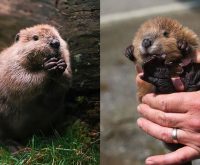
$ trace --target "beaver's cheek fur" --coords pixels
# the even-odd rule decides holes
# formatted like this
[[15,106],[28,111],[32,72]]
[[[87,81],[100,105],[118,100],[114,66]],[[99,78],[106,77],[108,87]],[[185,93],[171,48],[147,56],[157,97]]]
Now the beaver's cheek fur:
[[33,44],[31,43],[24,44],[24,46],[19,52],[21,60],[21,65],[25,67],[26,68],[36,70],[41,69],[41,67],[43,63],[45,58],[47,58],[49,59],[53,57],[57,58],[61,58],[61,54],[62,54],[61,50],[55,50],[48,46],[50,45],[43,42],[39,43],[35,46],[33,48]]

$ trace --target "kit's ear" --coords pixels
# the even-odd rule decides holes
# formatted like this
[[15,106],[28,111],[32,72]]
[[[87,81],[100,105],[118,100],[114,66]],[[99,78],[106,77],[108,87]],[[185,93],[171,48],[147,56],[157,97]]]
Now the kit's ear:
[[136,61],[136,59],[134,55],[134,46],[132,45],[130,45],[126,48],[125,52],[125,56],[130,60],[134,62]]

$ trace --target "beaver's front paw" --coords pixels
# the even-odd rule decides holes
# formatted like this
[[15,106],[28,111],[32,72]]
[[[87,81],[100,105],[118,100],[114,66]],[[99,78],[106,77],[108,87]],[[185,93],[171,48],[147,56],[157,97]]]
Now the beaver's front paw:
[[[183,82],[184,82],[185,90],[185,91],[189,92],[196,91],[200,90],[200,74],[199,67],[197,67],[193,66],[195,65],[194,63],[191,67],[191,70],[187,73],[186,74],[184,78],[182,78]],[[198,64],[196,64],[196,66],[200,65]]]
[[191,53],[192,49],[191,45],[189,44],[187,44],[189,43],[183,40],[181,40],[177,42],[178,49],[180,50],[182,55],[187,55]]
[[143,66],[142,66],[144,74],[144,77],[152,76],[153,77],[162,78],[166,78],[166,76],[167,76],[168,79],[169,75],[166,75],[168,73],[162,74],[163,73],[159,73],[162,71],[164,73],[164,70],[168,71],[167,70],[168,68],[166,67],[164,63],[165,61],[162,57],[154,55],[144,62]]
[[44,60],[43,68],[48,72],[52,74],[59,74],[63,73],[67,66],[64,60],[65,59],[62,59],[53,57],[48,59],[46,57]]
[[165,59],[159,56],[152,56],[151,58],[144,63],[143,68],[144,73],[142,77],[140,78],[147,82],[153,84],[156,88],[156,93],[163,93],[163,94],[167,93],[171,93],[175,91],[173,84],[171,80],[171,77],[169,68],[164,64],[165,60]]
[[63,73],[65,70],[67,66],[67,64],[66,64],[64,59],[59,59],[57,62],[57,66],[59,71]]

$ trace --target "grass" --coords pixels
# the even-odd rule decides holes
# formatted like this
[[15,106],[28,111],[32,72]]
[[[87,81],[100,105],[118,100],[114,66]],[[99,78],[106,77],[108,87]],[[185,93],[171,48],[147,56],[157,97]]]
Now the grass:
[[94,139],[89,136],[89,130],[86,125],[78,120],[69,127],[67,129],[63,136],[55,132],[55,136],[52,138],[33,136],[26,147],[31,148],[26,151],[22,151],[14,155],[10,154],[9,152],[2,148],[0,148],[0,164],[3,165],[31,165],[88,165],[99,165],[99,141]]

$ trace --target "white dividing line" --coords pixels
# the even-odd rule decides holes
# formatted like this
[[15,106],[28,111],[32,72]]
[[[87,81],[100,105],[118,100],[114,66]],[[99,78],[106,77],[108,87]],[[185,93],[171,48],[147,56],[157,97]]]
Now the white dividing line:
[[200,6],[200,5],[199,1],[193,1],[189,2],[183,2],[185,3],[175,2],[173,3],[160,6],[151,7],[147,8],[125,12],[118,13],[105,15],[106,16],[101,16],[100,21],[101,25],[110,24],[108,23],[116,22],[124,20],[128,20],[128,19],[141,17],[153,15],[165,13],[167,13],[180,10],[185,10]]

